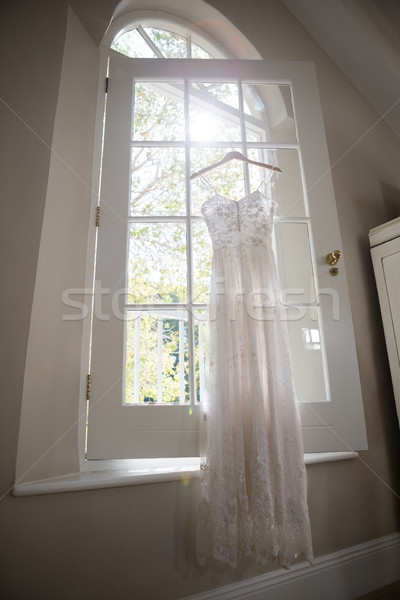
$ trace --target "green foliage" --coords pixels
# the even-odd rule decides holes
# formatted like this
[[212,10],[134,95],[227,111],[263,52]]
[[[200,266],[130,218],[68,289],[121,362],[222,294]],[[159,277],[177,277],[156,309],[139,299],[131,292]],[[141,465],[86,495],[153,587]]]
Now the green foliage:
[[125,55],[134,58],[142,57],[145,58],[157,57],[154,52],[143,39],[137,30],[131,30],[121,35],[115,40],[111,46],[112,49]]
[[[161,386],[162,402],[167,403],[180,403],[181,383],[181,378],[185,402],[189,400],[188,379],[188,340],[187,321],[183,327],[183,335],[179,335],[179,319],[163,318],[153,312],[150,314],[142,313],[134,313],[136,317],[129,320],[127,324],[126,363],[126,399],[127,403],[135,401],[134,385],[135,381],[135,367],[139,373],[138,402],[157,402],[159,393],[157,368],[162,365],[162,379]],[[135,348],[138,338],[140,342],[140,353],[136,357]],[[183,356],[183,366],[180,365],[180,349]]]
[[173,33],[159,29],[145,28],[147,34],[161,52],[164,58],[187,58],[187,43],[185,39]]

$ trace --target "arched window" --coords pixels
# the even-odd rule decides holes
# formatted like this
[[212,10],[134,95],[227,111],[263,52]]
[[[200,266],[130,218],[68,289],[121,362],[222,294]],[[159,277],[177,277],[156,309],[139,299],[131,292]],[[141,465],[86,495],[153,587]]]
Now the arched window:
[[[176,24],[171,24],[172,31],[158,27],[150,21],[146,27],[146,23],[142,23],[131,29],[122,32],[116,37],[111,45],[111,48],[129,57],[136,58],[185,58],[208,59],[215,58],[219,53],[217,49],[213,48],[210,53],[203,46],[211,46],[206,40],[200,40],[197,44],[193,38],[193,34],[183,27],[179,28]],[[194,35],[197,40],[199,36]]]
[[[355,348],[346,323],[338,321],[339,297],[343,307],[347,293],[345,281],[330,279],[328,266],[320,261],[327,239],[334,238],[334,246],[340,245],[331,181],[319,175],[330,172],[315,79],[309,64],[221,60],[222,50],[198,34],[194,37],[182,24],[147,21],[125,25],[114,38],[107,56],[108,82],[105,106],[104,142],[101,167],[100,222],[98,238],[91,360],[91,394],[88,406],[87,458],[121,458],[199,455],[199,405],[204,395],[204,354],[207,343],[206,313],[211,250],[200,209],[211,190],[237,200],[262,184],[266,174],[262,168],[233,161],[207,175],[208,184],[199,179],[191,183],[189,174],[221,159],[230,150],[239,150],[252,160],[280,166],[284,175],[267,183],[267,191],[278,203],[275,231],[276,256],[284,293],[296,389],[302,413],[306,451],[349,450],[347,430],[343,425],[343,407],[347,403],[335,378],[344,376],[346,364],[338,364],[337,352],[345,337],[349,348]],[[350,412],[357,417],[361,408],[358,378],[346,378],[355,399]],[[328,224],[314,221],[324,207],[331,216]],[[257,310],[263,292],[249,300],[249,310]],[[320,231],[313,241],[311,233],[313,224]],[[364,444],[362,426],[357,444]],[[189,58],[212,59],[194,61]]]

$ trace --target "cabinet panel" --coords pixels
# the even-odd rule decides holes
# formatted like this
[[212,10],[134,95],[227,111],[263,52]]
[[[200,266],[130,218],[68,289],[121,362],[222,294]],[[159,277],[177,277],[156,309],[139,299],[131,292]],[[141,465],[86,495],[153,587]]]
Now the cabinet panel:
[[[400,218],[388,223],[387,227],[381,226],[370,232],[370,245],[379,244],[371,248],[371,252],[378,292],[387,349],[397,409],[397,413],[400,421]],[[389,238],[385,242],[385,234]]]
[[394,351],[396,352],[397,358],[397,362],[399,365],[400,331],[400,251],[383,258],[382,262],[389,304],[391,321],[393,329],[395,345]]

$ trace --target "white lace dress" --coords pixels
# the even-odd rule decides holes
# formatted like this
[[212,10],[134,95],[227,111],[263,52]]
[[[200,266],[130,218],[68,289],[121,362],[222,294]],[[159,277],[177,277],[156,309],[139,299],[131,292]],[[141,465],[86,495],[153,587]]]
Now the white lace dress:
[[203,204],[202,211],[213,244],[213,259],[210,292],[210,334],[208,374],[207,441],[202,461],[201,490],[197,543],[198,559],[201,565],[212,558],[234,567],[250,556],[262,564],[275,559],[286,568],[299,557],[312,561],[312,548],[306,496],[306,480],[301,433],[293,385],[284,309],[281,302],[281,293],[271,242],[275,202],[256,191],[237,202],[218,194]]

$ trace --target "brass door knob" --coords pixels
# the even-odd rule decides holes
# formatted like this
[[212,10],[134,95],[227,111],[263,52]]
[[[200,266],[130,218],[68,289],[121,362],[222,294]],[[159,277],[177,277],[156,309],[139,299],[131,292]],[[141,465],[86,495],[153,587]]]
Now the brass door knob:
[[335,250],[328,254],[326,258],[327,263],[333,266],[336,265],[342,256],[342,252],[339,250]]

